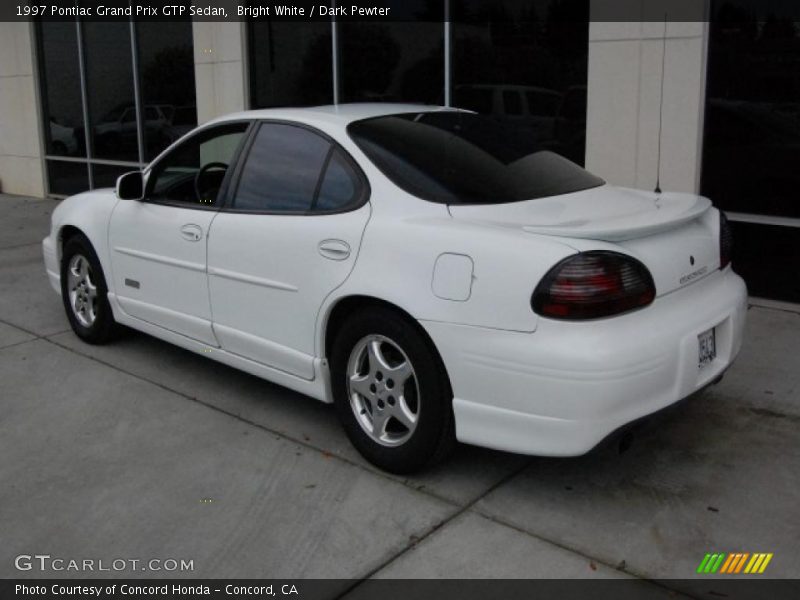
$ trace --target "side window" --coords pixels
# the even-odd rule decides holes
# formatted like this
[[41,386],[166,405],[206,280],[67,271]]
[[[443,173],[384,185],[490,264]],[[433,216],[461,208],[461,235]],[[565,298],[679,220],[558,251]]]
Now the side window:
[[527,92],[526,95],[530,115],[553,117],[557,115],[560,100],[560,96],[554,92],[552,95],[533,92]]
[[492,99],[492,91],[484,88],[475,88],[465,87],[456,89],[454,93],[455,98],[455,106],[484,114],[490,114],[493,112]]
[[321,183],[317,200],[313,207],[315,211],[326,212],[343,210],[355,204],[359,199],[361,189],[359,179],[353,168],[346,160],[341,151],[337,149],[333,153],[327,167]]
[[259,128],[244,165],[234,201],[234,209],[263,211],[277,213],[294,213],[311,211],[321,173],[331,147],[330,143],[320,135],[298,126],[272,123],[265,123]]
[[507,115],[522,115],[522,104],[519,92],[512,90],[507,90],[503,92],[504,106],[504,113]]
[[248,123],[236,123],[212,128],[191,137],[172,151],[155,165],[148,182],[148,199],[156,202],[179,203],[198,206],[206,206],[214,204],[228,168],[248,127]]

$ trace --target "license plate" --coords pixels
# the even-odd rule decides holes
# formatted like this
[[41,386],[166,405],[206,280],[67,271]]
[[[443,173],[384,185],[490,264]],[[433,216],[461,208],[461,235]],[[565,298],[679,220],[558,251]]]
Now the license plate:
[[716,356],[715,329],[713,328],[698,335],[698,359],[699,369],[703,368],[713,361]]

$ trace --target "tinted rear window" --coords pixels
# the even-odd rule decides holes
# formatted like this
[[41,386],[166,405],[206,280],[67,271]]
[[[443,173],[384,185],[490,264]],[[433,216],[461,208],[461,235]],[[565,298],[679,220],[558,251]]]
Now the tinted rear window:
[[602,185],[603,181],[565,158],[536,144],[529,132],[504,125],[486,116],[454,111],[442,111],[392,115],[357,121],[349,125],[348,132],[357,144],[384,174],[406,191],[427,200],[446,203],[501,203],[528,200],[574,192]]

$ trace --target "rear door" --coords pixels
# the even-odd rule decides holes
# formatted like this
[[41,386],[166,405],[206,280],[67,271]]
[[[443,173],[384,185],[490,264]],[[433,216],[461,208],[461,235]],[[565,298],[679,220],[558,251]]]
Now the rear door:
[[209,240],[208,273],[215,334],[224,350],[309,380],[314,378],[313,364],[316,317],[326,296],[345,281],[354,266],[362,235],[370,214],[367,182],[359,168],[344,150],[321,133],[303,126],[285,122],[263,122],[254,136],[227,203],[212,224]]

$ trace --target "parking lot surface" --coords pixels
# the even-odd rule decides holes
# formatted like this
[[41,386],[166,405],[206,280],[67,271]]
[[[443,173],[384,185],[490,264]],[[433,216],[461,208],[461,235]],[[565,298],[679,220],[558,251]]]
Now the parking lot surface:
[[[691,594],[694,572],[706,552],[770,552],[775,554],[765,576],[800,578],[800,313],[751,305],[743,350],[724,380],[641,427],[626,452],[611,444],[575,459],[532,458],[461,446],[451,460],[418,476],[403,478],[381,473],[366,463],[348,443],[330,407],[134,331],[108,346],[87,346],[70,332],[60,300],[50,289],[42,266],[40,241],[46,234],[54,201],[0,195],[4,215],[0,227],[0,577],[175,576],[184,577],[457,578],[464,577],[673,579],[652,585],[652,597],[676,597],[667,587]],[[19,554],[46,554],[67,559],[192,559],[193,571],[87,573],[16,570],[14,563]]]

